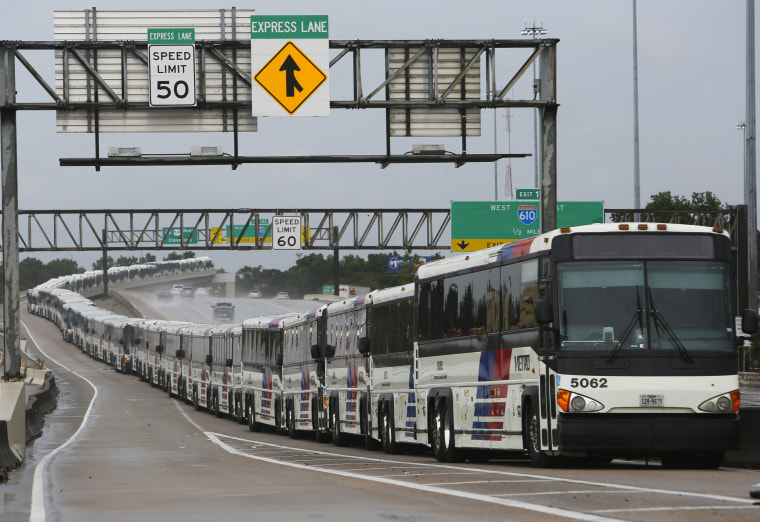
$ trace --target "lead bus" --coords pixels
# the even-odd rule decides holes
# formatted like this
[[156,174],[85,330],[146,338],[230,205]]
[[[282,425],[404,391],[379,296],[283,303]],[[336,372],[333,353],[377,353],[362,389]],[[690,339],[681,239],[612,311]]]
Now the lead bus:
[[[562,456],[610,458],[660,458],[665,466],[718,467],[725,451],[739,448],[739,392],[731,241],[723,229],[685,225],[632,223],[591,225],[567,228],[474,253],[420,266],[416,278],[416,365],[418,401],[427,413],[417,418],[418,437],[432,446],[437,459],[447,461],[493,450],[528,452],[533,466],[544,466]],[[742,329],[751,334],[757,328],[757,311],[742,312]]]

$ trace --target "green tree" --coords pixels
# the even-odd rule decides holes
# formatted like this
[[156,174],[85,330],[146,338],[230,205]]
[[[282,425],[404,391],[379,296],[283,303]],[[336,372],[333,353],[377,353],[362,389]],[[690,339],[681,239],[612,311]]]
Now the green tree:
[[38,284],[47,280],[46,275],[47,274],[45,265],[39,260],[35,258],[28,258],[19,262],[19,286],[21,290],[32,288]]
[[25,290],[32,288],[48,280],[61,276],[84,272],[84,269],[79,266],[75,261],[68,259],[55,259],[46,264],[35,258],[27,258],[19,262],[19,289]]
[[79,266],[77,262],[71,259],[54,259],[47,263],[46,267],[48,274],[48,278],[51,278],[78,273],[82,273],[86,270]]
[[[673,194],[669,191],[663,191],[651,196],[649,201],[641,212],[642,218],[648,221],[655,221],[665,223],[676,223],[691,224],[703,222],[708,223],[714,218],[712,211],[718,211],[728,208],[711,191],[691,193],[691,200],[683,196]],[[621,213],[611,215],[611,222],[634,221],[634,211],[625,214]]]
[[134,256],[121,256],[116,259],[116,266],[123,267],[127,267],[139,263],[138,258]]
[[174,252],[170,252],[165,258],[164,256],[164,261],[169,261],[186,259],[195,258],[196,256],[193,251],[183,251],[180,253]]
[[[92,270],[100,271],[103,270],[102,257],[96,260],[92,265]],[[115,266],[115,264],[114,260],[111,256],[107,256],[107,267],[105,268],[110,268],[114,266]]]

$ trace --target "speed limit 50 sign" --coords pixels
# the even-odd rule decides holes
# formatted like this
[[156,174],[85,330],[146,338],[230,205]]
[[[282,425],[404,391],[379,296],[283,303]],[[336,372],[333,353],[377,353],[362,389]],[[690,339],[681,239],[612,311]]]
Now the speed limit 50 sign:
[[301,250],[301,244],[302,231],[301,224],[302,220],[301,216],[273,216],[271,223],[272,225],[272,249],[277,250],[281,249],[286,250]]
[[195,34],[193,28],[183,29],[172,28],[170,29],[148,29],[148,42],[150,81],[150,106],[196,106],[195,77]]

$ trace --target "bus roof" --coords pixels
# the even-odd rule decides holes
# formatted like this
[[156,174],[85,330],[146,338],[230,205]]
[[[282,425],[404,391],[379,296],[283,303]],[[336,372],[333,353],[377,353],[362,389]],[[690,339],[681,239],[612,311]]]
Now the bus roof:
[[612,223],[594,224],[558,229],[546,233],[522,240],[510,242],[467,254],[448,258],[424,264],[418,268],[417,277],[420,281],[436,277],[443,274],[465,269],[469,267],[485,265],[498,260],[509,259],[537,252],[551,249],[553,238],[560,235],[573,234],[646,233],[682,233],[720,234],[729,237],[729,233],[722,229],[696,225],[674,224],[642,223]]

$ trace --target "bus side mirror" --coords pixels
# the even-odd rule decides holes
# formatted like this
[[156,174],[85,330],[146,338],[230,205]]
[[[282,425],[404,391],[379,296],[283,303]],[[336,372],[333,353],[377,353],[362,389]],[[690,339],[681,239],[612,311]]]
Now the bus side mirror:
[[547,324],[553,322],[553,310],[551,302],[547,299],[539,299],[534,302],[534,310],[535,316],[537,323],[542,325]]
[[213,359],[212,360],[212,355],[208,354],[209,355],[206,355],[205,361],[207,365],[212,365]]
[[175,355],[177,359],[183,359],[185,356],[185,351],[181,349],[177,349],[179,350],[176,350]]
[[745,309],[742,313],[742,332],[749,334],[753,334],[757,332],[758,322],[758,311],[751,309]]
[[276,365],[277,367],[281,367],[283,364],[283,356],[282,352],[281,352],[277,354],[276,361]]
[[233,365],[233,359],[229,358],[230,359],[226,359],[225,364],[226,367],[232,367]]
[[330,359],[334,357],[336,351],[336,347],[334,345],[330,345],[328,344],[326,348],[326,358]]
[[312,359],[320,359],[322,354],[321,355],[321,350],[319,345],[314,343],[311,347],[310,352]]
[[370,352],[370,343],[368,337],[360,337],[359,342],[358,349],[360,354],[364,355],[368,355]]
[[156,345],[155,349],[156,353],[162,353],[163,351],[163,346],[161,345]]

